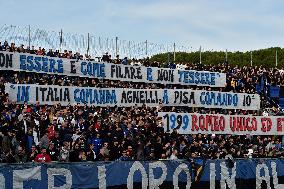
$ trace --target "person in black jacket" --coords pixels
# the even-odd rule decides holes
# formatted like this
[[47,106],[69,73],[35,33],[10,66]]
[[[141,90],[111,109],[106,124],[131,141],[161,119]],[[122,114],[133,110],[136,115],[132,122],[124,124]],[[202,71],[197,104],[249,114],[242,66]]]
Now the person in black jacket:
[[17,150],[17,152],[15,156],[14,157],[16,163],[26,163],[28,159],[27,155],[26,154],[24,149],[20,146],[19,146]]
[[89,144],[89,147],[86,153],[87,159],[85,160],[90,161],[94,161],[96,159],[96,155],[94,150],[92,149],[94,149],[94,145],[93,144]]
[[49,154],[49,157],[50,155],[52,161],[58,161],[59,152],[56,148],[53,142],[51,142],[50,141],[49,146],[47,150],[47,154]]
[[69,157],[69,161],[72,162],[78,162],[80,161],[79,157],[80,153],[80,147],[78,143],[75,143],[73,147],[73,150],[70,152]]
[[55,55],[52,49],[48,49],[50,50],[47,52],[47,56],[54,57],[55,57]]
[[102,56],[102,62],[110,62],[110,59],[108,53],[104,53],[106,54]]
[[1,160],[2,158],[2,163],[15,163],[16,162],[13,155],[11,150],[6,150],[2,155]]
[[35,158],[38,154],[38,151],[36,147],[36,145],[32,145],[30,153],[28,155],[28,161],[32,162],[32,160],[33,162]]

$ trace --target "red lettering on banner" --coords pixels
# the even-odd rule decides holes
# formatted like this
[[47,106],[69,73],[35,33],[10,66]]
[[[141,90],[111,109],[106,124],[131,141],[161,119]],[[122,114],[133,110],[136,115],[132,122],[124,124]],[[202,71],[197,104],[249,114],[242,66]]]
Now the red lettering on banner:
[[225,127],[225,124],[226,120],[224,116],[219,115],[213,116],[215,115],[191,115],[192,117],[192,126],[191,130],[194,131],[200,131],[198,130],[205,131],[224,131]]
[[199,118],[199,128],[203,131],[204,131],[205,125],[205,119],[203,115],[200,115]]
[[269,118],[263,118],[265,117],[261,118],[262,125],[262,129],[260,129],[264,132],[269,132],[271,130],[272,124],[272,120]]
[[235,117],[234,119],[236,119],[235,126],[235,130],[238,131],[240,130],[240,127],[239,126],[241,125],[241,121],[240,121],[239,117]]
[[261,118],[261,122],[262,126],[261,130],[264,132],[266,132],[266,123],[265,125],[266,121],[266,118]]
[[254,116],[252,119],[252,130],[257,131],[257,120]]
[[250,120],[250,118],[248,117],[246,118],[244,118],[244,131],[251,131],[251,128],[249,124]]
[[239,131],[239,125],[241,125],[239,117],[234,117],[231,119],[235,120],[233,122],[234,129],[235,131]]
[[284,122],[284,118],[277,118],[277,132],[282,132],[283,130],[282,125],[283,120]]
[[220,127],[219,127],[221,131],[224,131],[225,127],[225,120],[224,116],[221,116],[220,119],[219,123]]
[[219,131],[219,122],[218,121],[219,117],[218,116],[214,116],[214,128],[213,126],[214,130],[215,131]]
[[241,117],[237,117],[237,129],[235,130],[239,131],[243,131],[243,118]]
[[[234,115],[212,114],[199,114],[189,113],[188,116],[192,116],[189,119],[191,125],[187,133],[182,134],[193,134],[200,133],[205,134],[216,133],[238,135],[242,135],[246,134],[253,135],[284,135],[284,116],[264,116],[242,115]],[[188,118],[183,120],[178,120],[178,124],[182,125],[182,121],[188,122]]]
[[210,115],[206,115],[206,129],[207,131],[211,128],[212,131],[212,117],[214,116]]
[[190,130],[195,131],[195,130],[198,131],[199,129],[199,128],[197,124],[198,118],[196,115],[191,115],[192,119],[192,129]]
[[230,117],[230,127],[233,132],[238,131],[250,131],[257,130],[257,120],[254,116],[253,118],[247,117],[237,117],[233,116],[235,117]]
[[272,126],[272,122],[271,118],[267,118],[268,121],[266,122],[268,123],[267,128],[267,132],[271,130]]
[[256,125],[257,127],[257,121],[255,117],[249,118],[251,117],[247,117],[243,120],[245,120],[244,123],[244,131],[255,131],[257,130]]
[[231,131],[233,131],[234,133],[235,129],[234,125],[235,119],[233,117],[230,117],[230,125]]

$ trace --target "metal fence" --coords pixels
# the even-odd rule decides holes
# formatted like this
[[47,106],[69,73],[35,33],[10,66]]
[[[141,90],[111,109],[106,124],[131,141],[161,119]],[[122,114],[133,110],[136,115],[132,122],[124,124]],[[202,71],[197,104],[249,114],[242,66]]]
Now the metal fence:
[[24,27],[8,25],[2,25],[0,28],[0,41],[4,42],[6,39],[9,43],[13,42],[17,45],[23,44],[27,47],[35,46],[35,48],[41,47],[46,49],[61,50],[71,50],[74,52],[79,52],[82,54],[87,54],[93,57],[101,56],[103,54],[107,52],[114,56],[119,54],[121,58],[125,57],[132,58],[139,58],[150,57],[156,54],[168,52],[189,52],[192,48],[181,46],[174,44],[158,44],[150,42],[146,40],[142,42],[138,42],[126,40],[121,39],[117,37],[101,37],[91,33],[81,34],[73,34],[64,32],[64,30],[54,31],[48,31],[43,29],[33,28],[29,26]]

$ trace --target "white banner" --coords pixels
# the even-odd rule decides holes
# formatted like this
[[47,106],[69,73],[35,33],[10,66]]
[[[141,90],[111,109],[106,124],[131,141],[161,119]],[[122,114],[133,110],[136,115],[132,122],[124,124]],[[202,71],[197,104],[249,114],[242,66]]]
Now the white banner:
[[188,113],[163,112],[159,112],[159,117],[161,117],[163,125],[165,132],[171,132],[175,129],[180,134],[221,134],[244,135],[284,135],[284,116],[274,116],[270,117],[266,116],[239,115],[206,114]]
[[86,61],[78,61],[70,59],[41,56],[27,54],[3,52],[0,51],[0,70],[9,70],[31,72],[72,76],[87,77],[92,78],[113,80],[137,82],[171,84],[192,85],[218,87],[225,87],[226,81],[226,74],[222,73],[190,70],[183,70],[164,68],[148,67],[106,63]]
[[9,99],[18,103],[22,103],[26,102],[30,104],[36,103],[52,105],[56,103],[60,103],[64,106],[71,104],[83,104],[101,106],[121,106],[126,107],[147,105],[145,106],[155,107],[161,104],[165,106],[184,106],[195,107],[216,108],[233,109],[256,110],[260,109],[260,100],[259,95],[255,94],[237,93],[231,93],[212,91],[193,90],[183,89],[138,89],[116,88],[93,88],[87,87],[65,86],[43,85],[17,84],[5,84],[5,92],[9,94]]

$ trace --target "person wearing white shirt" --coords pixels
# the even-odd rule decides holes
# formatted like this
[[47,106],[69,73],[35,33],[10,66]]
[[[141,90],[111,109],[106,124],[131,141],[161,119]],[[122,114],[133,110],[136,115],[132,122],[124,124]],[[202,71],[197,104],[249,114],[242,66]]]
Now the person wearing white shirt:
[[269,116],[268,112],[266,110],[261,114],[264,116]]
[[172,153],[169,159],[172,160],[176,160],[179,158],[177,156],[178,152],[175,148],[172,152]]

